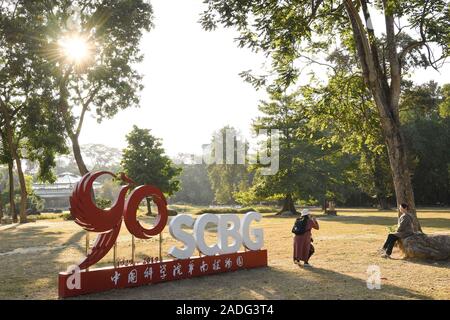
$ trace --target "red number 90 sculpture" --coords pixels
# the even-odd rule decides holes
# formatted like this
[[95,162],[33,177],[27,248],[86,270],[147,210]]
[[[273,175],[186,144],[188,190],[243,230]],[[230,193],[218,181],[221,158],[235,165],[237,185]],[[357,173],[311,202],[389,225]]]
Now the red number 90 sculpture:
[[[88,231],[100,233],[98,236],[92,249],[85,259],[79,265],[80,269],[85,269],[101,260],[110,250],[116,241],[120,231],[122,220],[125,220],[125,224],[130,233],[141,239],[148,239],[162,232],[168,220],[167,206],[167,202],[162,192],[156,187],[149,185],[145,185],[138,187],[132,191],[128,199],[126,200],[126,194],[131,189],[129,185],[123,186],[120,191],[117,199],[109,210],[103,210],[97,207],[94,202],[92,196],[93,183],[99,176],[107,174],[116,177],[116,175],[107,171],[100,171],[102,172],[89,173],[84,176],[77,184],[70,199],[70,211],[76,223]],[[154,227],[150,229],[145,229],[139,222],[136,216],[138,207],[141,201],[147,197],[152,197],[158,208],[158,215],[155,221]],[[128,178],[121,177],[125,181],[132,181]]]

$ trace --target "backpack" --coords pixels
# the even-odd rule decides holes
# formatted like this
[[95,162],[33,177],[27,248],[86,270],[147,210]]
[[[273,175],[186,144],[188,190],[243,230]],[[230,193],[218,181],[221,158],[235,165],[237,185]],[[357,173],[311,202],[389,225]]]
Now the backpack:
[[297,218],[292,229],[292,233],[293,233],[296,235],[301,235],[305,233],[306,231],[307,219],[303,218]]

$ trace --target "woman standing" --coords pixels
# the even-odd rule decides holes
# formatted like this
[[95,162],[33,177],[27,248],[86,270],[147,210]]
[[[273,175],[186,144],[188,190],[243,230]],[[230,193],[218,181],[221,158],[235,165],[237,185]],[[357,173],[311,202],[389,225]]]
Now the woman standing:
[[312,242],[311,231],[312,228],[319,230],[319,225],[317,221],[310,213],[309,209],[303,209],[301,213],[301,217],[296,220],[294,227],[292,231],[295,235],[294,240],[294,251],[293,258],[295,264],[301,265],[300,261],[304,261],[304,266],[309,268],[309,260],[313,253],[314,253],[314,249],[311,243]]

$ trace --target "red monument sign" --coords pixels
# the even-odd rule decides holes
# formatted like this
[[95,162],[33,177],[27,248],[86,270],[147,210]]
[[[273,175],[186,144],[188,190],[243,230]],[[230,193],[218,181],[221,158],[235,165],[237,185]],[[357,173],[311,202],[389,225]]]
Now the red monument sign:
[[[103,291],[118,288],[124,288],[232,271],[267,266],[267,250],[261,250],[263,242],[263,234],[261,229],[251,230],[250,223],[254,220],[259,221],[262,217],[256,212],[249,213],[240,221],[239,217],[232,215],[219,216],[208,214],[203,215],[195,220],[191,216],[180,215],[172,219],[169,227],[171,235],[184,244],[183,248],[172,247],[169,252],[175,259],[171,260],[149,259],[139,263],[132,262],[127,265],[116,265],[104,268],[90,269],[88,268],[100,261],[113,247],[116,242],[123,222],[130,233],[140,239],[148,239],[161,233],[168,222],[167,203],[163,194],[158,188],[148,185],[140,186],[132,190],[127,199],[126,194],[131,189],[130,185],[123,186],[116,201],[109,210],[98,209],[92,198],[92,187],[95,179],[104,174],[116,176],[112,173],[103,171],[86,174],[76,186],[70,199],[71,213],[77,223],[87,231],[99,233],[94,245],[88,254],[77,266],[73,266],[66,272],[59,272],[59,296],[62,298]],[[153,228],[147,229],[140,224],[136,217],[138,206],[145,197],[151,197],[158,207],[158,214]],[[219,242],[212,246],[207,245],[203,239],[205,226],[209,223],[217,223]],[[193,235],[182,229],[182,225],[193,228]],[[205,255],[199,256],[191,256],[196,248]],[[125,182],[132,183],[131,179],[121,176]],[[245,251],[238,251],[243,244]],[[233,244],[229,244],[229,238],[233,238]],[[253,234],[254,241],[249,233]]]

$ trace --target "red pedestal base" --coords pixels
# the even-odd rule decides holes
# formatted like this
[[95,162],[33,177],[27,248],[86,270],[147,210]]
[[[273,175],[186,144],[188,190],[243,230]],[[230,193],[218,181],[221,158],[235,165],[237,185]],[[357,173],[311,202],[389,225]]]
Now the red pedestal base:
[[257,251],[248,251],[222,255],[212,256],[192,257],[191,259],[179,260],[172,260],[155,263],[128,265],[130,266],[112,267],[84,270],[78,273],[70,274],[66,272],[59,273],[59,297],[63,298],[92,293],[101,292],[113,289],[134,287],[168,281],[178,280],[195,277],[240,270],[267,266],[267,250],[259,250]]

